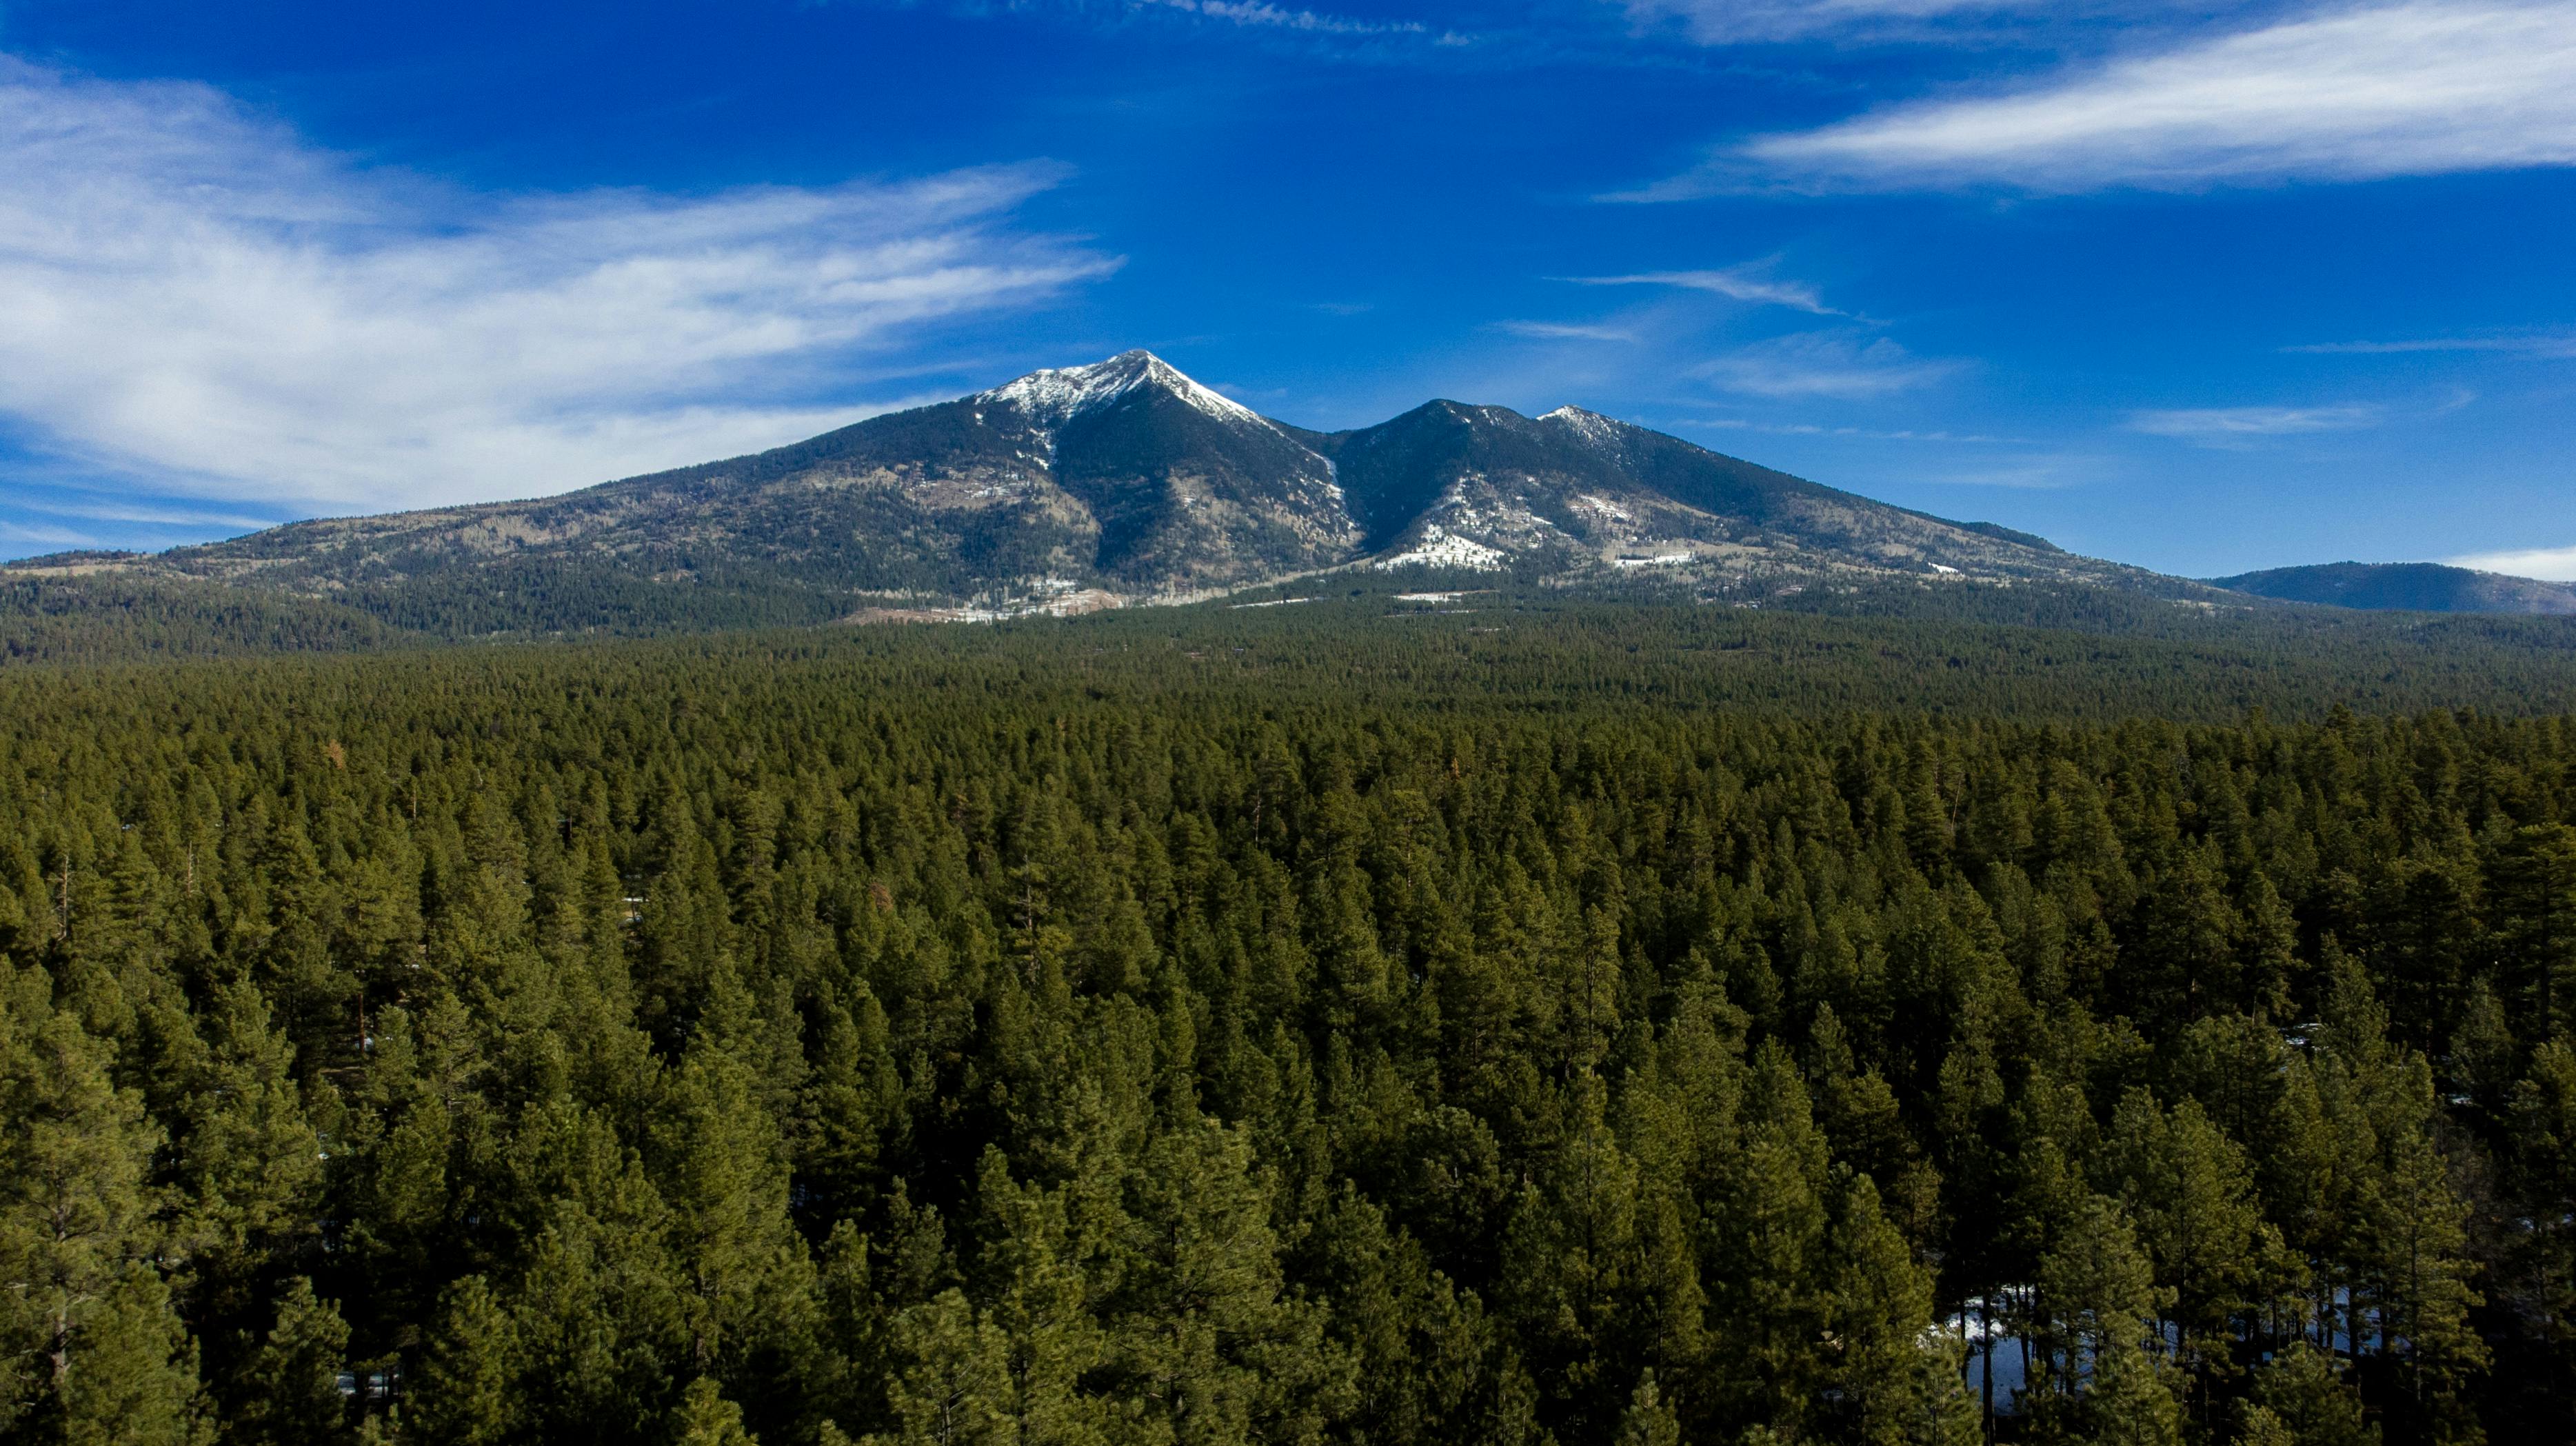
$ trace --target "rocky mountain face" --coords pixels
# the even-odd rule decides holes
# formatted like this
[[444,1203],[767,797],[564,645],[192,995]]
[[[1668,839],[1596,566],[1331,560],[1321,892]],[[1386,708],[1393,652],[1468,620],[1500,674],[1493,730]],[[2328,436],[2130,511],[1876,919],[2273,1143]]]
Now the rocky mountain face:
[[1093,365],[1040,371],[990,391],[878,418],[769,452],[605,484],[547,499],[306,522],[145,558],[37,559],[18,565],[224,582],[349,603],[404,626],[456,631],[647,626],[657,617],[719,622],[808,620],[832,616],[982,616],[1185,600],[1334,568],[1504,573],[1526,581],[1655,588],[1750,600],[1844,580],[2082,581],[2175,594],[2198,586],[2062,552],[2034,536],[1897,509],[1568,406],[1532,419],[1504,408],[1435,401],[1375,427],[1325,434],[1278,423],[1200,385],[1149,353],[1135,350]]
[[2265,570],[2211,580],[2214,586],[2278,600],[2358,609],[2553,615],[2576,615],[2576,584],[2531,579],[2431,563],[2371,564],[2345,562]]

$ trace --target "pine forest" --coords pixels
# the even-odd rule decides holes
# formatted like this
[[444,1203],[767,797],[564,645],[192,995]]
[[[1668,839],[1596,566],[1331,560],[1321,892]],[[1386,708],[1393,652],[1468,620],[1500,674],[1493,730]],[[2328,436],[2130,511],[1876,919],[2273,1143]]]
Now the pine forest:
[[1496,612],[1381,627],[1116,620],[95,665],[21,664],[0,678],[0,1436],[43,1443],[797,1446],[1503,1446],[2562,1443],[2576,1438],[2576,743],[2566,665],[2461,643],[2445,676],[2390,665],[2395,634],[2289,655],[2101,637],[2043,662],[1970,627],[1729,616],[1752,642],[1579,616],[1480,635]]

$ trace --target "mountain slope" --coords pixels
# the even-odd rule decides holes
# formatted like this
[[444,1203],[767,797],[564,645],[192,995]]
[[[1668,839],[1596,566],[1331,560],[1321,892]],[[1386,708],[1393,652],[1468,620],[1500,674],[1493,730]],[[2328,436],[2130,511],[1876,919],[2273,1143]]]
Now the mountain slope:
[[1503,408],[1437,401],[1376,427],[1309,440],[1335,460],[1369,546],[1385,550],[1385,562],[1419,561],[1486,567],[1533,564],[1560,574],[1611,571],[1669,572],[1709,580],[1858,571],[2003,580],[2073,578],[2161,589],[2165,579],[2064,553],[2037,538],[1984,524],[1961,524],[1883,504],[1704,449],[1667,435],[1568,406],[1532,419]]
[[2357,609],[2441,612],[2576,615],[2576,585],[2524,578],[2430,563],[2372,564],[2345,562],[2265,570],[2212,580],[2214,586],[2279,600]]
[[1122,596],[1227,586],[1346,558],[1357,536],[1339,510],[1329,464],[1265,420],[1137,351],[1091,367],[1042,372],[985,393],[878,418],[763,454],[639,477],[546,499],[300,523],[153,559],[155,570],[323,593],[396,590],[460,571],[515,574],[539,558],[659,583],[812,590],[847,598],[877,595],[963,598],[1015,583],[1058,594],[1104,585]]
[[1341,566],[1505,571],[1526,581],[1758,600],[1838,583],[2075,581],[2162,596],[2211,595],[2202,586],[2068,554],[2009,528],[1952,522],[1865,499],[1568,406],[1533,419],[1504,408],[1437,400],[1375,427],[1321,434],[1264,418],[1139,350],[1092,365],[1040,371],[980,394],[875,418],[770,452],[617,481],[550,498],[301,523],[147,558],[32,559],[21,572],[69,571],[256,588],[344,606],[408,631],[453,636],[500,632],[645,631],[882,616],[978,617],[1182,600]]

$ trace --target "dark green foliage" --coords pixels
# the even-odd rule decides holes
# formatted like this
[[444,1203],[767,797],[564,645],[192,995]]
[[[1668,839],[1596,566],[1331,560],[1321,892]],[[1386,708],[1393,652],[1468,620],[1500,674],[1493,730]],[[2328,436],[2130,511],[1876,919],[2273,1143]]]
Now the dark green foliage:
[[[1955,716],[1845,709],[1887,679],[1799,663],[1870,636],[1852,620],[1653,619],[1572,607],[1522,635],[1304,635],[1263,622],[1175,641],[1135,619],[1079,628],[296,659],[0,678],[0,1327],[10,1441],[880,1443],[1920,1443],[2026,1441],[2553,1442],[2576,1430],[2576,995],[2576,724],[2468,711],[2101,722],[2146,672]],[[1962,1371],[2027,1363],[2021,1396]]]
[[[1587,602],[1576,589],[1509,589],[1443,606],[1397,599],[1429,580],[1356,577],[1281,590],[1279,596],[1322,594],[1299,606],[1155,608],[994,626],[828,628],[666,642],[577,656],[561,666],[647,673],[753,669],[773,661],[844,672],[874,688],[1237,698],[1250,685],[1269,702],[1362,702],[1452,710],[1468,699],[1549,707],[1692,706],[1802,716],[1853,710],[2106,721],[2145,716],[2225,723],[2257,710],[2284,720],[2314,720],[2341,706],[2370,713],[2465,706],[2516,717],[2576,710],[2576,623],[2538,618],[2399,616],[2297,609],[2208,610],[2094,586],[2030,584],[2006,589],[1897,583],[1813,591],[1757,608]],[[93,663],[186,654],[369,647],[407,651],[483,638],[470,669],[510,668],[561,645],[530,646],[533,638],[658,634],[825,620],[834,610],[735,611],[703,577],[653,585],[658,602],[636,611],[529,611],[530,595],[499,588],[470,630],[416,618],[362,640],[293,642],[229,625],[212,584],[168,585],[205,603],[175,635],[67,604],[39,617],[17,609],[7,575],[0,573],[0,660]],[[46,578],[40,586],[64,593],[113,581]]]
[[273,1324],[267,1336],[223,1383],[236,1398],[230,1406],[227,1440],[269,1446],[323,1445],[348,1439],[349,1410],[341,1386],[349,1328],[330,1303],[316,1300],[309,1281],[297,1276],[277,1299]]
[[116,574],[51,574],[0,571],[0,663],[93,663],[141,658],[194,657],[268,652],[361,651],[383,648],[402,637],[399,626],[339,603],[182,580],[131,578]]

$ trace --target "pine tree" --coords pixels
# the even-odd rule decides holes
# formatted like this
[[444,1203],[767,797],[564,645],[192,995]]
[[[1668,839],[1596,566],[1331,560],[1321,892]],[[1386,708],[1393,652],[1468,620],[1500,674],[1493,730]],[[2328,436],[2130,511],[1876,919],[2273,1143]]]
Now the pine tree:
[[225,1432],[226,1441],[259,1446],[321,1446],[350,1439],[349,1408],[340,1386],[350,1330],[331,1303],[316,1299],[309,1280],[296,1276],[275,1301],[274,1324],[256,1351],[243,1363],[234,1389],[239,1401]]
[[2541,1347],[2550,1397],[2565,1400],[2564,1383],[2576,1369],[2576,1048],[2554,1041],[2534,1051],[2528,1076],[2517,1084],[2513,1098],[2511,1163],[2516,1194],[2534,1218],[2532,1305],[2549,1325]]
[[2254,1377],[2251,1400],[2254,1409],[2271,1418],[2282,1440],[2298,1446],[2378,1446],[2379,1428],[2367,1423],[2360,1394],[2341,1378],[2333,1356],[2301,1340],[2275,1355]]
[[509,1338],[518,1347],[521,1378],[545,1387],[524,1393],[520,1428],[548,1440],[610,1442],[649,1434],[676,1377],[698,1358],[688,1282],[666,1243],[668,1211],[638,1172],[621,1176],[595,1215],[590,1204],[575,1200],[559,1201],[534,1240],[527,1265],[510,1302]]
[[2555,1038],[2573,1001],[2566,996],[2571,958],[2576,958],[2576,826],[2553,822],[2519,828],[2491,863],[2491,890],[2499,901],[2500,942],[2513,966],[2513,977],[2537,1038]]
[[[1558,1410],[1576,1419],[1614,1420],[1621,1401],[1605,1372],[1614,1360],[1654,1359],[1657,1307],[1645,1269],[1646,1221],[1637,1164],[1622,1151],[1601,1117],[1600,1083],[1588,1075],[1579,1080],[1570,1131],[1539,1179],[1527,1186],[1513,1213],[1502,1251],[1501,1302],[1514,1319],[1536,1377]],[[1690,1306],[1696,1317],[1696,1281]]]
[[10,1127],[0,1133],[0,1279],[24,1284],[1,1295],[18,1358],[41,1364],[19,1380],[19,1411],[51,1409],[70,1439],[181,1441],[196,1429],[196,1350],[169,1306],[166,1286],[148,1262],[160,1242],[146,1172],[162,1134],[148,1120],[136,1091],[116,1089],[108,1074],[109,1050],[70,1015],[47,1008],[40,994],[16,980],[0,1014],[0,1095]]
[[2101,1446],[2179,1446],[2184,1439],[2182,1408],[2168,1382],[2170,1371],[2135,1338],[2115,1337],[2095,1361],[2093,1378],[2084,1397],[2086,1419],[2091,1427],[2091,1439]]
[[[236,1375],[244,1364],[238,1344],[254,1339],[272,1313],[269,1295],[279,1269],[298,1267],[314,1253],[323,1206],[324,1151],[291,1074],[293,1049],[271,1024],[266,1001],[255,986],[244,982],[217,984],[196,1022],[207,1050],[183,1075],[189,1092],[167,1115],[175,1117],[173,1169],[180,1200],[175,1233],[188,1252],[191,1315],[209,1345],[209,1377]],[[219,1388],[217,1395],[229,1401],[237,1392]]]
[[889,1386],[889,1401],[898,1426],[893,1432],[868,1438],[868,1446],[1016,1446],[1016,1416],[1011,1395],[1008,1335],[999,1326],[978,1317],[962,1292],[951,1289],[930,1301],[903,1311],[895,1323],[896,1350],[903,1367]]
[[1681,1446],[1680,1425],[1673,1412],[1662,1402],[1653,1369],[1648,1369],[1640,1378],[1620,1419],[1616,1438],[1617,1446]]
[[149,1267],[132,1265],[82,1312],[75,1340],[54,1380],[53,1423],[64,1446],[204,1446],[214,1436],[198,1389],[195,1348],[171,1303],[167,1286]]
[[758,1439],[743,1428],[741,1407],[726,1398],[717,1382],[702,1375],[693,1380],[685,1390],[676,1415],[675,1446],[758,1446]]
[[1327,1412],[1343,1387],[1341,1365],[1322,1338],[1321,1323],[1310,1306],[1285,1295],[1268,1197],[1242,1134],[1211,1118],[1183,1115],[1157,1127],[1125,1183],[1126,1205],[1118,1241],[1118,1282],[1105,1301],[1119,1369],[1180,1446],[1212,1446],[1254,1435],[1281,1442],[1318,1441]]
[[659,1122],[670,1242],[687,1282],[691,1362],[697,1367],[738,1366],[756,1353],[789,1350],[813,1325],[811,1261],[789,1218],[785,1151],[774,1120],[757,1097],[756,1074],[727,1048],[738,1041],[718,1037],[725,1013],[748,1006],[737,985],[724,982],[717,993],[731,995],[677,1072]]
[[2374,1183],[2367,1208],[2368,1236],[2363,1244],[2372,1259],[2385,1319],[2380,1332],[2386,1350],[2403,1340],[2403,1382],[2418,1424],[2451,1434],[2467,1426],[2455,1397],[2469,1376],[2487,1366],[2489,1351],[2469,1324],[2468,1311],[2484,1301],[2467,1284],[2473,1265],[2465,1256],[2467,1208],[2454,1192],[2440,1155],[2422,1132],[2410,1131],[2393,1141],[2390,1165]]
[[1087,1283],[1072,1250],[1062,1195],[1013,1183],[999,1150],[987,1150],[983,1167],[983,1207],[997,1238],[984,1263],[998,1280],[996,1302],[986,1317],[1007,1339],[1008,1404],[1014,1438],[1023,1446],[1086,1446],[1111,1439],[1104,1433],[1105,1404],[1082,1390],[1081,1379],[1105,1361],[1109,1346],[1088,1308]]
[[1824,1344],[1831,1322],[1828,1186],[1825,1146],[1809,1119],[1806,1091],[1777,1043],[1764,1045],[1750,1071],[1745,1101],[1745,1144],[1728,1164],[1721,1187],[1708,1199],[1700,1278],[1707,1282],[1712,1336],[1708,1349],[1711,1362],[1728,1378],[1723,1388],[1730,1414],[1747,1424],[1766,1423],[1793,1434],[1821,1396],[1826,1370]]
[[[2135,1352],[2147,1329],[2146,1323],[2171,1296],[2156,1287],[2149,1262],[2120,1206],[2106,1197],[2088,1194],[2056,1231],[2040,1262],[2037,1283],[2043,1324],[2039,1360],[2054,1367],[2045,1394],[2027,1404],[2045,1428],[2083,1431],[2091,1407],[2082,1396],[2102,1383],[2105,1362],[2117,1352]],[[2134,1375],[2139,1366],[2123,1364]]]
[[2280,1417],[2267,1408],[2248,1400],[2239,1400],[2238,1405],[2238,1441],[2241,1446],[2300,1446],[2298,1440]]
[[470,1276],[450,1285],[442,1294],[435,1322],[413,1369],[408,1431],[429,1446],[498,1446],[514,1437],[521,1412],[517,1399],[519,1354],[510,1319],[481,1276]]
[[2124,1096],[2104,1148],[2109,1176],[2117,1181],[2159,1282],[2171,1288],[2178,1350],[2197,1374],[2224,1368],[2230,1319],[2277,1248],[2256,1204],[2242,1150],[2211,1123],[2196,1101],[2186,1100],[2167,1114],[2141,1089]]
[[1979,1436],[1977,1412],[1963,1387],[1952,1339],[1932,1326],[1932,1280],[1911,1258],[1901,1234],[1881,1214],[1874,1185],[1864,1176],[1851,1183],[1841,1207],[1829,1253],[1833,1264],[1831,1346],[1827,1366],[1830,1396],[1840,1403],[1837,1439],[1878,1446],[1966,1446]]
[[320,1192],[322,1153],[290,1072],[293,1050],[270,1025],[269,1010],[259,990],[246,984],[218,984],[198,1021],[210,1050],[189,1081],[178,1174],[190,1206],[183,1228],[198,1250],[233,1257],[247,1251],[292,1248],[287,1238],[308,1230]]

